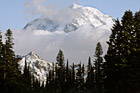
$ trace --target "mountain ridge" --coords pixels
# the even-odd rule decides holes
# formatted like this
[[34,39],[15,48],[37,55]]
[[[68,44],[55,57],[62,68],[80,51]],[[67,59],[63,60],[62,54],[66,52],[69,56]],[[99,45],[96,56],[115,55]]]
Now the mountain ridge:
[[[34,20],[26,24],[26,26],[22,29],[27,30],[47,30],[51,32],[58,31],[63,31],[67,33],[69,32],[76,31],[79,27],[87,25],[91,25],[94,29],[95,28],[105,25],[109,27],[110,29],[114,23],[115,18],[114,20],[111,16],[107,15],[105,15],[97,9],[95,8],[89,7],[85,7],[75,4],[73,4],[67,8],[65,8],[69,10],[74,14],[70,16],[72,16],[75,18],[73,18],[67,23],[58,23],[60,22],[56,21],[57,15],[55,19],[50,19],[46,17],[41,17]],[[64,14],[65,16],[65,11]],[[67,20],[66,18],[65,20]],[[74,16],[75,15],[77,16]]]
[[42,82],[42,81],[46,81],[46,77],[48,73],[49,75],[49,71],[52,70],[53,64],[52,62],[49,62],[45,60],[39,56],[35,53],[31,51],[31,52],[21,58],[22,59],[18,62],[19,66],[19,71],[20,69],[21,73],[25,73],[22,71],[24,71],[25,63],[26,62],[28,67],[29,67],[30,72],[33,76],[34,74],[34,77]]

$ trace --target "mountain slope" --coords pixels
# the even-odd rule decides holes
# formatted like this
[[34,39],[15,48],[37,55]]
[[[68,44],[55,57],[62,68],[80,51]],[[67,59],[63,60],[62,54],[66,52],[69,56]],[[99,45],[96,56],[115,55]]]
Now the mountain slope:
[[[34,75],[34,77],[42,83],[44,80],[44,84],[46,80],[46,76],[50,73],[48,72],[53,69],[53,63],[51,62],[49,62],[43,59],[33,52],[28,53],[26,56],[20,56],[21,60],[18,62],[19,66],[19,70],[23,73],[24,73],[23,70],[24,72],[25,62],[27,62],[27,68],[29,66],[30,73],[33,75]],[[75,72],[77,72],[78,67],[79,69],[78,65],[79,64],[75,65]],[[72,65],[70,65],[69,69],[72,69]],[[85,67],[85,72],[87,69],[87,67]]]
[[30,71],[34,76],[35,78],[41,81],[45,81],[46,80],[46,76],[49,72],[49,70],[51,70],[53,65],[54,64],[43,59],[33,52],[31,52],[25,56],[23,56],[21,60],[19,62],[19,68],[22,73],[24,73],[23,70],[24,72],[25,63],[25,59],[27,63],[27,66],[29,66]]
[[[94,28],[100,27],[105,25],[110,28],[111,28],[114,22],[114,20],[111,16],[107,15],[105,15],[98,10],[94,8],[90,7],[84,7],[79,5],[73,4],[67,8],[66,9],[67,11],[71,11],[71,16],[74,16],[70,18],[73,18],[71,19],[67,22],[65,23],[66,22],[62,22],[60,23],[57,19],[57,15],[56,18],[52,19],[45,17],[41,17],[34,20],[28,23],[23,29],[25,30],[29,29],[30,30],[47,30],[51,32],[58,31],[63,31],[67,33],[72,31],[76,31],[79,27],[87,25],[91,25]],[[69,19],[65,19],[63,20],[67,20]],[[65,15],[65,11],[64,14],[62,15]]]

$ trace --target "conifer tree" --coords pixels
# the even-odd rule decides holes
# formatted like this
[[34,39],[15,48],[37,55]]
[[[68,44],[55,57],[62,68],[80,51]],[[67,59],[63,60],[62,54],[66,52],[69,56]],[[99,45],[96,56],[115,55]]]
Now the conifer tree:
[[139,11],[135,13],[134,18],[134,30],[132,30],[136,33],[134,35],[135,39],[132,41],[134,41],[133,44],[135,47],[131,48],[133,49],[133,54],[132,52],[133,56],[130,58],[132,58],[133,64],[133,68],[135,72],[135,81],[134,79],[132,80],[136,82],[134,83],[136,84],[132,84],[136,91],[140,91],[140,87],[139,89],[140,83],[140,78],[139,80],[140,76],[140,67],[139,69],[140,65],[140,60],[139,62],[140,58],[139,55],[140,57],[140,11]]
[[62,51],[63,50],[59,50],[59,52],[56,58],[56,62],[57,60],[56,64],[57,63],[59,67],[63,68],[65,64],[64,63],[64,55]]
[[25,64],[23,76],[23,83],[22,81],[23,85],[23,90],[27,92],[30,92],[32,88],[31,83],[32,85],[31,78],[32,77],[30,72],[29,69],[29,65],[27,65],[26,58],[25,59]]
[[65,83],[64,87],[65,85],[64,92],[68,92],[69,88],[70,90],[71,82],[71,77],[69,67],[69,63],[67,58],[66,70],[65,73]]
[[98,42],[96,48],[95,53],[94,57],[95,55],[95,82],[97,93],[102,93],[103,87],[103,72],[102,68],[103,62],[102,54],[103,54],[102,46],[101,46],[100,42]]
[[105,58],[106,62],[104,66],[106,77],[107,77],[105,81],[106,81],[105,88],[106,86],[106,90],[108,89],[107,93],[113,93],[111,92],[118,93],[132,93],[133,90],[133,93],[136,93],[136,91],[134,92],[135,89],[132,83],[137,78],[134,78],[136,74],[134,74],[135,72],[133,68],[135,61],[136,63],[137,58],[135,54],[138,54],[136,53],[137,49],[137,45],[138,46],[136,42],[137,42],[136,25],[137,24],[136,20],[138,20],[133,17],[133,13],[130,11],[126,11],[123,16],[120,24],[119,20],[116,20],[116,22],[112,29],[112,34],[111,34],[109,42],[107,42],[109,46],[107,53],[105,56]]
[[91,83],[90,82],[91,86],[90,89],[91,87],[91,92],[95,92],[95,73],[94,66],[92,66],[90,71],[91,79],[90,81]]
[[0,31],[0,62],[2,62],[2,48],[3,44],[2,39],[2,34],[1,36],[2,33]]
[[82,80],[82,72],[81,61],[80,64],[79,63],[76,75],[76,85],[77,91],[80,91],[81,90]]
[[55,76],[56,78],[55,73],[55,66],[53,62],[52,73],[52,93],[56,93],[56,79]]
[[18,63],[16,62],[17,60],[15,57],[14,50],[13,52],[13,47],[14,43],[13,42],[13,38],[12,31],[9,29],[8,29],[5,35],[6,36],[5,39],[5,44],[3,44],[1,54],[2,54],[3,68],[3,72],[4,72],[3,76],[5,89],[8,93],[8,91],[13,91],[13,92],[17,90],[19,90],[17,89],[20,88],[15,86],[19,85],[20,81],[20,79],[19,79],[21,75],[20,74],[19,70],[18,69]]
[[47,91],[49,91],[51,93],[52,89],[53,91],[52,86],[52,71],[50,69],[48,77],[48,84]]
[[5,40],[6,38],[5,45],[5,46],[7,50],[7,56],[11,58],[12,61],[12,57],[16,56],[15,55],[13,49],[13,45],[14,45],[13,41],[13,37],[12,32],[10,29],[8,29],[5,35],[6,36]]
[[89,56],[88,63],[88,67],[87,74],[86,83],[86,87],[89,89],[91,85],[91,69],[92,65],[91,67],[91,60]]
[[85,68],[83,63],[81,73],[81,90],[84,91],[85,91]]
[[[112,34],[111,34],[109,42],[106,43],[110,46],[109,47],[107,53],[105,56],[106,63],[104,65],[104,69],[106,77],[105,82],[105,87],[106,93],[111,93],[118,90],[119,85],[118,84],[119,81],[121,77],[120,77],[122,73],[121,73],[120,69],[125,66],[126,60],[125,60],[126,58],[122,55],[123,53],[122,51],[125,49],[121,47],[124,47],[124,44],[122,42],[124,39],[124,34],[123,36],[124,32],[122,31],[122,27],[119,21],[120,20],[116,20],[116,21],[112,29]],[[122,62],[123,61],[125,62]]]
[[56,63],[55,68],[55,92],[57,93],[59,88],[59,84],[58,75],[58,68]]
[[[139,52],[140,52],[140,38],[139,38],[140,37],[140,11],[136,12],[134,16],[134,31],[135,31],[135,38],[136,38],[135,43],[136,44],[136,49],[133,50],[137,51],[138,55],[139,55]],[[136,50],[137,49],[137,50]]]
[[0,91],[3,91],[4,87],[3,89],[4,83],[4,72],[3,74],[4,70],[4,64],[3,60],[2,49],[3,45],[1,31],[0,33]]
[[136,44],[135,39],[135,33],[134,28],[133,15],[132,11],[126,11],[123,16],[121,21],[122,25],[123,36],[123,40],[121,41],[122,43],[121,42],[122,46],[121,44],[122,53],[123,57],[124,57],[122,61],[126,66],[130,66],[133,64],[131,64],[133,60],[132,58],[133,54],[133,48],[135,48],[135,42]]
[[89,56],[88,63],[88,72],[90,72],[92,66],[91,62],[91,58]]
[[65,76],[64,78],[65,74],[65,69],[64,65],[65,67],[64,60],[64,55],[62,51],[60,49],[59,52],[56,58],[57,63],[56,61],[57,65],[58,63],[58,81],[59,89],[57,89],[61,92],[64,90],[62,90],[64,86]]
[[91,63],[91,58],[89,56],[88,63],[88,67],[87,74],[86,83],[86,87],[89,92],[94,92],[94,84],[95,86],[94,82],[95,84],[94,80],[95,82],[94,76],[95,78],[94,72],[94,68]]
[[73,62],[72,68],[71,81],[71,87],[72,91],[74,91],[76,86],[75,82],[76,84],[75,75],[75,66]]
[[69,79],[69,63],[67,58],[66,70],[65,79],[66,83]]

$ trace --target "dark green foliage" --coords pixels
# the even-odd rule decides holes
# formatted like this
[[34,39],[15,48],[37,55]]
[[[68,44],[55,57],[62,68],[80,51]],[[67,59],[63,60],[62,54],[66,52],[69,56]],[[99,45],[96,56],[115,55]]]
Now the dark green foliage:
[[135,77],[136,78],[138,79],[135,81],[135,86],[137,89],[136,88],[137,92],[139,90],[140,92],[140,87],[139,89],[140,85],[140,11],[139,11],[135,13],[134,20],[134,30],[136,34],[136,43],[134,43],[136,47],[136,48],[133,49],[134,53],[133,54],[133,59],[135,60],[132,60],[136,62],[134,64],[135,74],[136,74]]
[[73,62],[72,69],[72,70],[71,74],[72,72],[71,77],[71,84],[73,87],[74,90],[76,84],[74,83],[76,83],[75,78],[75,66]]
[[61,66],[59,67],[63,68],[65,64],[64,63],[64,55],[62,51],[63,50],[59,50],[59,52],[56,58],[56,59],[58,66]]
[[65,67],[64,62],[64,55],[62,51],[60,49],[59,52],[56,58],[56,59],[58,66],[58,88],[59,86],[58,91],[62,92],[66,89],[64,89],[65,75],[65,70],[64,65]]
[[0,34],[0,91],[3,91],[4,87],[4,68],[3,55],[2,53],[3,45],[1,31]]
[[6,52],[6,56],[11,58],[8,59],[11,60],[12,60],[15,55],[13,49],[13,44],[14,46],[13,40],[12,31],[9,29],[8,29],[5,35],[6,36],[5,40],[6,38],[5,44]]
[[18,69],[17,58],[15,58],[15,53],[14,55],[13,47],[14,43],[13,42],[12,31],[9,29],[8,29],[5,35],[6,36],[5,39],[5,44],[2,43],[2,37],[0,34],[0,74],[1,72],[0,77],[1,86],[0,90],[2,90],[4,92],[9,92],[11,91],[15,92],[15,91],[19,90],[20,81],[20,77],[21,75]]
[[103,66],[103,60],[102,56],[103,52],[102,47],[100,43],[101,42],[98,42],[96,48],[95,53],[94,57],[95,55],[95,86],[97,93],[102,93],[103,89],[103,69],[102,64]]
[[25,65],[24,70],[23,77],[22,81],[23,79],[23,90],[26,92],[30,92],[32,88],[31,85],[31,78],[32,78],[29,67],[29,63],[27,66],[26,57],[25,60]]
[[[105,58],[106,62],[104,66],[105,72],[105,73],[107,77],[105,81],[105,89],[107,92],[110,91],[110,93],[116,90],[113,89],[117,86],[115,84],[117,83],[120,78],[120,74],[122,73],[118,72],[118,68],[119,69],[118,67],[123,63],[120,64],[122,58],[123,59],[121,55],[122,55],[120,46],[121,46],[121,43],[123,39],[122,36],[122,31],[121,27],[122,28],[120,24],[119,20],[116,20],[116,22],[112,29],[112,34],[111,34],[109,42],[106,43],[110,46],[109,47],[107,53],[105,56]],[[119,32],[119,36],[118,34]]]
[[68,58],[67,61],[65,74],[65,86],[64,84],[65,88],[65,91],[69,91],[68,90],[71,86],[71,71],[70,73]]
[[88,65],[87,75],[86,82],[86,88],[92,92],[96,91],[94,90],[95,86],[95,77],[94,68],[91,63],[91,58],[89,56]]
[[80,64],[79,63],[76,75],[76,88],[79,93],[83,88],[84,80],[84,68],[81,64],[81,61]]
[[106,63],[105,63],[104,67],[105,73],[107,77],[105,81],[105,85],[106,93],[113,93],[111,92],[118,93],[135,93],[140,91],[138,87],[140,87],[140,83],[138,78],[140,78],[139,71],[138,67],[136,67],[140,64],[139,61],[139,48],[138,48],[140,45],[138,42],[139,42],[139,36],[138,38],[139,32],[139,16],[138,12],[137,12],[134,17],[133,14],[131,11],[126,11],[120,23],[119,20],[116,20],[116,22],[113,28],[112,29],[112,34],[111,34],[109,42],[107,42],[109,46],[107,53],[105,56]]

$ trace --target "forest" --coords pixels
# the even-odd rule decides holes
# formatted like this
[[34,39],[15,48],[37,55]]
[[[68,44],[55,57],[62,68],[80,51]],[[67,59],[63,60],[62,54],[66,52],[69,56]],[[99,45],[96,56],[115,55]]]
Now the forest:
[[13,36],[12,32],[9,28],[5,34],[5,40],[2,40],[2,35],[0,32],[0,93],[56,93],[140,93],[140,11],[137,12],[133,14],[131,10],[125,12],[121,20],[117,19],[114,25],[111,30],[112,31],[108,42],[107,40],[108,48],[107,52],[103,57],[103,50],[101,45],[99,41],[96,46],[95,53],[92,55],[96,58],[93,62],[90,57],[87,61],[88,65],[86,67],[85,65],[80,63],[76,66],[79,68],[75,70],[75,66],[74,62],[70,68],[69,61],[67,60],[65,61],[64,55],[62,50],[59,50],[58,54],[56,58],[56,63],[53,64],[53,70],[49,70],[49,75],[46,76],[47,78],[46,82],[40,83],[40,81],[35,78],[30,72],[30,70],[25,60],[25,63],[24,72],[22,75],[18,68],[18,61],[21,59],[16,56],[14,51],[13,50],[14,43],[13,42]]

